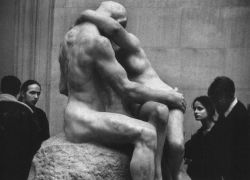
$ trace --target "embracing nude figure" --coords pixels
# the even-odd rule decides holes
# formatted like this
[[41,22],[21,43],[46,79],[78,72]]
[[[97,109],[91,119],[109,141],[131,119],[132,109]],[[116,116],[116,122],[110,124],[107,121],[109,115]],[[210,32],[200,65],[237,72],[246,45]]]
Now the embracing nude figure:
[[[156,128],[159,128],[158,122],[162,123],[166,127],[163,134],[170,133],[168,129],[169,124],[168,117],[172,116],[167,106],[175,108],[185,109],[185,104],[183,96],[175,90],[163,84],[161,88],[152,87],[142,78],[135,79],[124,64],[118,62],[115,55],[115,47],[111,45],[111,41],[100,33],[99,27],[94,23],[85,21],[76,25],[67,32],[61,47],[59,59],[61,71],[60,86],[60,92],[68,97],[68,102],[65,110],[64,119],[65,121],[64,128],[66,136],[70,141],[78,143],[91,141],[105,143],[130,143],[134,144],[134,149],[130,165],[131,176],[133,180],[150,180],[161,179],[161,174],[159,174],[159,161],[160,157],[158,152],[162,152],[159,147],[159,133],[156,132]],[[109,104],[109,88],[106,87],[110,87],[131,107],[137,107],[141,106],[138,116],[152,123],[142,121],[138,118],[134,118],[119,114],[106,112],[106,109]],[[123,16],[115,16],[116,22],[123,22]],[[151,75],[157,75],[153,70]],[[145,65],[151,65],[145,61]],[[103,2],[100,7],[106,4]]]
[[[136,101],[129,99],[123,99],[125,106],[134,117],[144,120],[152,124],[156,128],[157,134],[157,147],[155,157],[155,179],[160,180],[162,179],[161,164],[162,155],[163,157],[163,162],[168,162],[164,166],[164,172],[168,172],[166,177],[169,179],[178,180],[182,178],[180,167],[183,160],[184,147],[183,124],[183,113],[185,110],[186,106],[183,95],[181,94],[161,80],[160,78],[152,67],[144,51],[141,46],[139,39],[134,35],[126,31],[125,27],[127,21],[125,8],[120,4],[111,1],[101,2],[101,5],[95,10],[87,10],[81,13],[81,15],[77,20],[75,24],[80,24],[83,22],[90,22],[96,25],[102,35],[108,38],[111,42],[115,51],[116,57],[119,62],[126,71],[127,74],[130,81],[138,83],[152,90],[150,91],[157,93],[158,90],[166,92],[167,101],[147,99],[149,100],[147,102],[139,103]],[[164,154],[163,154],[163,148],[166,141]]]

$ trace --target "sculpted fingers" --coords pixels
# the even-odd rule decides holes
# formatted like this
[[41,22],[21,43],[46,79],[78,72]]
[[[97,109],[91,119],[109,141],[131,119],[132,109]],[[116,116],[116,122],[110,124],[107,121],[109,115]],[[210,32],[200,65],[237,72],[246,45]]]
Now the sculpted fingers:
[[177,91],[179,90],[178,87],[175,87],[174,90]]
[[178,92],[176,92],[177,98],[177,108],[179,109],[184,113],[186,110],[186,102],[183,94]]
[[175,88],[169,91],[169,92],[171,99],[170,97],[171,101],[170,99],[170,104],[167,104],[171,107],[169,108],[178,109],[180,110],[184,113],[186,110],[186,102],[183,94],[177,91],[178,89],[179,88]]
[[179,109],[184,112],[186,111],[186,102],[183,95],[184,94],[180,94],[179,103]]
[[187,104],[183,96],[182,108],[184,114],[185,110],[186,112],[186,108]]

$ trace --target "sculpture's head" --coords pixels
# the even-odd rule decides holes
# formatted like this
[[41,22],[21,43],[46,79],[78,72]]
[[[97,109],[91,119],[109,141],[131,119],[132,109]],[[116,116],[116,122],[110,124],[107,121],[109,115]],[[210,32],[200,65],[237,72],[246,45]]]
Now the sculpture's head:
[[112,1],[105,1],[100,4],[101,5],[97,8],[96,12],[97,11],[111,17],[116,20],[125,28],[127,23],[127,14],[126,10],[124,6],[116,2]]

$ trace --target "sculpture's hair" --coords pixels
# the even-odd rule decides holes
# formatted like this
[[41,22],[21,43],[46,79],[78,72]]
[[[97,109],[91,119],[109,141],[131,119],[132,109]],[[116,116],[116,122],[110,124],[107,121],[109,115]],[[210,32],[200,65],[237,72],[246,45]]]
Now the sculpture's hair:
[[125,7],[121,4],[117,2],[111,1],[105,1],[101,3],[98,9],[101,9],[105,11],[110,13],[112,18],[113,18],[119,22],[123,27],[126,27],[127,19],[127,12]]
[[108,11],[115,15],[121,15],[125,17],[126,17],[127,13],[125,7],[121,4],[117,2],[111,1],[105,1],[101,3],[100,6],[100,7],[104,8]]

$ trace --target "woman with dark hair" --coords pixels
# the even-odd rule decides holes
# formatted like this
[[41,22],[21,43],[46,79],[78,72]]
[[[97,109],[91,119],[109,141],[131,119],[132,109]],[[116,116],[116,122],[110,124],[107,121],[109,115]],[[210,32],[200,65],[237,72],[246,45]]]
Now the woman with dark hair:
[[212,135],[212,129],[215,124],[215,109],[213,104],[208,96],[199,96],[193,101],[192,106],[194,113],[195,120],[201,122],[202,126],[191,138],[185,145],[185,155],[186,161],[188,165],[187,173],[188,173],[192,180],[220,180],[220,176],[215,172],[218,172],[214,168],[214,159],[216,158],[216,154],[213,148]]

